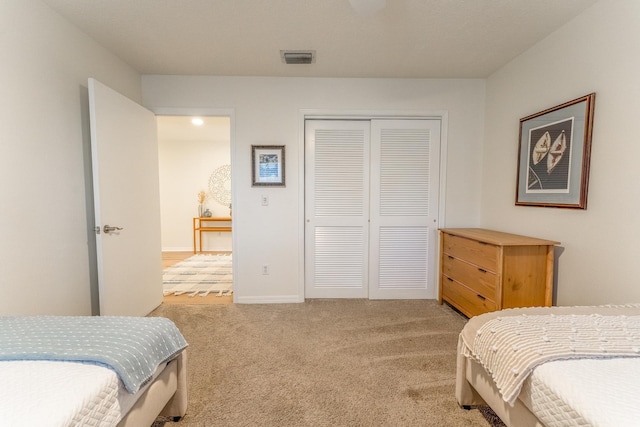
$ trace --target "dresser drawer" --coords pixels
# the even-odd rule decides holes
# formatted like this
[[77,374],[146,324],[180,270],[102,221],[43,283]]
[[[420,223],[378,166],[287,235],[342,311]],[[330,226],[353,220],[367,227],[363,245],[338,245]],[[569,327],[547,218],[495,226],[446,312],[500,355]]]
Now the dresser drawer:
[[480,296],[476,293],[450,278],[442,276],[442,295],[443,299],[458,309],[464,314],[470,317],[489,312],[494,311],[498,308],[493,301]]
[[492,272],[497,272],[497,264],[499,248],[497,246],[445,233],[443,236],[443,247],[444,253],[476,265]]
[[490,271],[480,268],[476,265],[468,263],[464,261],[449,255],[444,255],[442,261],[442,274],[459,282],[481,295],[495,301],[496,299],[497,275]]

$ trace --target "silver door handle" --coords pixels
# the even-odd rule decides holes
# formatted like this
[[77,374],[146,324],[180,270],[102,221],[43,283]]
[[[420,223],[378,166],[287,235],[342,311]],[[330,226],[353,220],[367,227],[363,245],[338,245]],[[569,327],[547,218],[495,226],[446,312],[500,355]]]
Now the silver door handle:
[[110,233],[110,232],[123,230],[123,228],[121,227],[105,225],[103,228],[104,233]]

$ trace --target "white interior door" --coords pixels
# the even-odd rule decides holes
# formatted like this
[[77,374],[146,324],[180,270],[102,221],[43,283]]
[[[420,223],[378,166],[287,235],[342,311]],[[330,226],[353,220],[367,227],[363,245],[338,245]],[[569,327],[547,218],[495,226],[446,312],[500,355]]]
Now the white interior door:
[[[162,282],[160,228],[157,129],[155,114],[93,79],[89,79],[89,92],[95,219],[97,230],[97,250],[100,315],[145,316],[162,302]],[[105,233],[106,226],[122,228]]]
[[436,251],[439,177],[440,120],[371,120],[371,191],[370,220],[370,267],[369,298],[374,299],[435,299],[437,278],[434,255]]
[[368,226],[369,192],[369,147],[370,127],[368,121],[338,121],[306,120],[305,125],[305,269],[305,298],[366,298],[368,294]]

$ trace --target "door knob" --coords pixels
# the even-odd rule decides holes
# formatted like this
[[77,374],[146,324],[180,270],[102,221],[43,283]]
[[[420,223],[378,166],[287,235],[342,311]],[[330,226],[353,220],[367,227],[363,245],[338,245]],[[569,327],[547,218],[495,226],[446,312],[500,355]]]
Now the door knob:
[[123,230],[123,228],[121,227],[105,225],[103,228],[104,233],[110,233],[110,232]]

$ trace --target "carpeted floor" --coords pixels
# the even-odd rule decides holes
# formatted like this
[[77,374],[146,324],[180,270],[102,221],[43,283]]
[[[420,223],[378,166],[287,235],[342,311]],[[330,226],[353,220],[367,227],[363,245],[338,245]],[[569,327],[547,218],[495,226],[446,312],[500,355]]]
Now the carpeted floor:
[[469,411],[460,408],[454,398],[455,354],[458,334],[467,319],[434,301],[376,301],[352,300],[310,300],[301,304],[242,305],[162,305],[150,315],[172,318],[189,342],[189,408],[185,417],[179,424],[159,419],[153,427],[234,426],[489,426],[500,421],[487,421],[493,414],[483,415],[477,408]]

